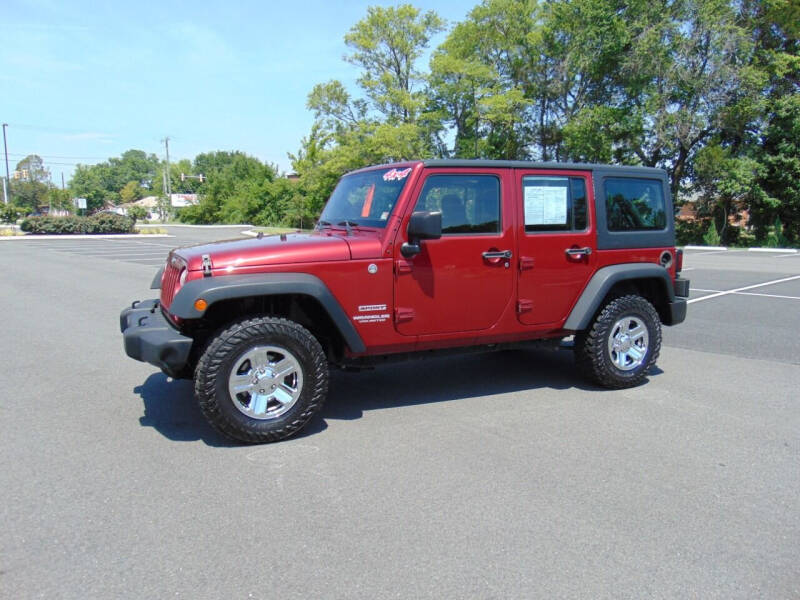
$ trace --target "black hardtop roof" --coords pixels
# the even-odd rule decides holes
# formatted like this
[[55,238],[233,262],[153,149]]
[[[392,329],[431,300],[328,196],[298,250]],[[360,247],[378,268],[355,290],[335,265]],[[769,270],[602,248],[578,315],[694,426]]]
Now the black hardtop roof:
[[666,177],[666,170],[652,167],[588,163],[552,162],[541,162],[518,160],[464,159],[425,159],[427,160],[402,161],[370,166],[351,171],[347,175],[354,174],[381,168],[412,167],[420,163],[425,167],[436,168],[511,168],[524,169],[575,170],[613,172],[654,176],[661,178]]
[[501,168],[567,170],[602,171],[607,172],[612,171],[624,172],[629,175],[636,174],[662,177],[666,176],[666,170],[652,167],[590,163],[552,162],[542,162],[519,160],[465,159],[427,159],[423,160],[401,161],[378,165],[373,165],[351,171],[346,174],[353,174],[380,168],[407,167],[422,163],[424,167],[437,168]]
[[464,159],[431,159],[422,161],[425,167],[446,168],[503,168],[536,169],[595,170],[637,172],[650,175],[657,174],[662,175],[666,173],[664,169],[650,167],[588,163],[552,162],[542,162],[514,160]]

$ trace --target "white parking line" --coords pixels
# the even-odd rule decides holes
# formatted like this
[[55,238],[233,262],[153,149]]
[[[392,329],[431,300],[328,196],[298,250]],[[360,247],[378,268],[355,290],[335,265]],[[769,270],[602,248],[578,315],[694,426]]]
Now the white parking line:
[[705,300],[719,297],[757,288],[784,282],[800,279],[800,275],[780,279],[734,289],[725,291],[716,292],[706,296],[689,300],[686,304],[689,304]]
[[156,251],[144,251],[140,252],[132,251],[116,251],[118,252],[113,252],[85,254],[87,256],[93,256],[101,258],[114,258],[128,256],[135,256],[139,255],[150,256],[161,256],[165,257],[167,253]]
[[[772,294],[768,294],[748,292],[728,292],[732,295],[736,295],[755,296],[773,298],[789,299],[800,300],[800,297],[796,296],[791,296]],[[718,290],[713,290],[697,288],[690,288],[690,291],[713,293],[722,293]]]
[[757,296],[774,298],[787,299],[800,300],[800,297],[796,296],[792,296],[769,294],[754,293],[744,292],[737,292],[736,295]]
[[800,253],[791,253],[787,254],[784,254],[776,256],[773,258],[777,258],[796,257],[800,257]]
[[694,257],[699,256],[715,254],[720,253],[724,253],[728,252],[727,249],[723,249],[725,250],[717,250],[704,252],[692,253],[690,256]]

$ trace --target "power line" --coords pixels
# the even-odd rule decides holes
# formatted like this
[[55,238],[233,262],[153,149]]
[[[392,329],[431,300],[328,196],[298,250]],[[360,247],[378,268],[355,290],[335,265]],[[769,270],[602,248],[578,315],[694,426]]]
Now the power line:
[[42,158],[70,159],[81,159],[102,160],[106,160],[110,157],[90,156],[75,156],[55,155],[51,155],[41,154],[34,152],[28,153],[24,153],[8,152],[9,156],[15,156],[26,157],[32,155],[36,155]]

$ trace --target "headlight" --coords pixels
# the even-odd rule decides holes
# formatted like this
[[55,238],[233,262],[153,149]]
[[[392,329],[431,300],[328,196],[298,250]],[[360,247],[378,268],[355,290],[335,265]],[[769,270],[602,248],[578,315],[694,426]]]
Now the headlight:
[[179,283],[181,287],[185,284],[188,274],[188,270],[185,266],[181,271],[179,278]]

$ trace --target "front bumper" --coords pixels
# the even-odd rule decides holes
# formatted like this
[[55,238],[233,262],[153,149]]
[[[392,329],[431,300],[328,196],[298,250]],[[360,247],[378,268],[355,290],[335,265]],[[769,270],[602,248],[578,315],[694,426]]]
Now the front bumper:
[[184,336],[163,316],[157,299],[133,302],[131,307],[124,309],[120,315],[120,329],[123,334],[125,352],[131,358],[157,366],[170,376],[177,377],[187,364],[193,342],[192,338]]

